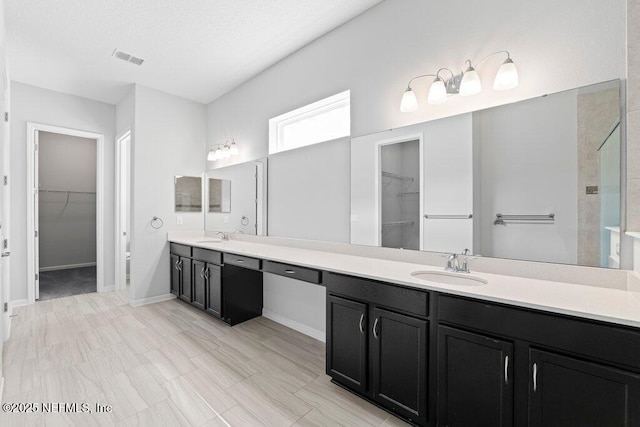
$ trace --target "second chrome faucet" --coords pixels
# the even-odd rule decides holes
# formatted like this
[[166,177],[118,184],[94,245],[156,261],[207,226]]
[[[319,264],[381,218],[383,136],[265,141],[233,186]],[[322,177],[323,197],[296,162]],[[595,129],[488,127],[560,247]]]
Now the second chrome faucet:
[[[450,254],[447,259],[447,262],[445,266],[445,271],[460,273],[470,273],[469,266],[469,261],[476,258],[471,256],[471,252],[469,249],[465,249],[460,255],[455,253]],[[462,256],[462,262],[460,261]]]

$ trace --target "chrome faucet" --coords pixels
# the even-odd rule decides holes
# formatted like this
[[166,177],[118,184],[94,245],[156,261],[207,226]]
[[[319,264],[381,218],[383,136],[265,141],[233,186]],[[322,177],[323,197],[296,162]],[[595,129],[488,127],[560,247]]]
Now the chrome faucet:
[[453,253],[448,256],[446,265],[444,269],[447,271],[459,273],[470,273],[469,266],[469,261],[470,261],[476,258],[471,256],[471,251],[468,249],[464,249],[460,255],[465,256],[461,264],[460,261],[459,254]]
[[219,235],[222,235],[222,240],[225,241],[229,241],[229,234],[231,233],[220,231],[215,231],[213,232]]
[[445,267],[445,271],[457,272],[459,271],[458,254],[453,253],[448,256],[447,262]]

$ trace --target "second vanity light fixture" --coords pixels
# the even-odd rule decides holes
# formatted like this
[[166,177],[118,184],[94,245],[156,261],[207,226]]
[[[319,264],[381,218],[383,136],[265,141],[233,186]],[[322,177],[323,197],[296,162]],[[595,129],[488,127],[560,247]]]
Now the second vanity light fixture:
[[[440,68],[436,74],[425,74],[414,77],[410,80],[402,97],[400,108],[401,112],[413,112],[417,110],[418,106],[417,98],[411,87],[412,82],[417,79],[427,77],[435,77],[430,87],[427,99],[428,104],[441,104],[447,101],[447,96],[458,94],[462,96],[469,96],[474,95],[480,92],[482,88],[480,78],[471,61],[467,59],[464,69],[461,73],[456,75],[449,68]],[[476,67],[489,58],[499,54],[506,54],[507,57],[498,70],[492,87],[496,90],[508,90],[517,87],[519,83],[518,73],[508,51],[499,51],[486,56],[476,63]],[[447,71],[451,75],[446,81],[441,75],[442,71]]]
[[208,161],[215,161],[221,159],[225,159],[240,154],[234,139],[232,142],[230,145],[228,142],[223,145],[219,144],[214,148],[209,151],[207,158]]

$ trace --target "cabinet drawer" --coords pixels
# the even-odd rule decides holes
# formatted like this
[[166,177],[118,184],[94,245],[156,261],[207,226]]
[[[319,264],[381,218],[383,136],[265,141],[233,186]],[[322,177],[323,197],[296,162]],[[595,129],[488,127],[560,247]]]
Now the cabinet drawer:
[[194,247],[193,250],[193,258],[199,260],[204,261],[208,263],[218,264],[218,265],[222,264],[222,254],[219,252],[211,250]]
[[629,368],[640,373],[640,330],[632,328],[584,319],[553,314],[481,301],[440,295],[438,303],[439,321],[484,331],[494,335],[520,339],[543,346],[562,350],[608,363],[612,363]]
[[326,284],[328,292],[339,294],[405,312],[425,317],[429,315],[429,294],[422,291],[354,277],[329,273]]
[[231,264],[255,270],[261,270],[261,261],[262,260],[233,254],[227,253],[223,253],[223,259],[225,264]]
[[170,243],[170,252],[177,255],[185,257],[191,257],[192,253],[192,247],[184,245],[174,243]]
[[321,271],[308,268],[265,260],[263,263],[263,271],[283,276],[316,284],[321,283]]

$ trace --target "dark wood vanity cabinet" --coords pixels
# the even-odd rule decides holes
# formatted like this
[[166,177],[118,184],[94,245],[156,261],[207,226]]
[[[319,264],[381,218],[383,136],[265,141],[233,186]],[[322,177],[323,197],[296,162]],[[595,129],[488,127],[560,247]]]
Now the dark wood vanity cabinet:
[[445,326],[438,326],[438,425],[452,427],[487,426],[504,427],[513,426],[513,343]]
[[183,248],[185,247],[176,247],[174,252],[172,251],[170,255],[171,269],[170,283],[171,292],[173,293],[182,300],[190,303],[192,296],[192,285],[191,281],[192,275],[192,261],[190,257],[190,251],[187,253]]
[[225,263],[222,272],[223,293],[222,298],[222,319],[232,326],[250,319],[261,316],[263,304],[263,279],[261,271],[228,264]]
[[540,350],[530,349],[531,387],[529,397],[529,426],[534,427],[588,426],[617,427],[640,426],[640,376],[632,373],[600,364],[593,363]]
[[354,390],[363,394],[367,392],[368,362],[367,358],[368,352],[368,314],[367,304],[332,295],[327,295],[327,351],[326,355],[327,373],[336,381]]
[[509,425],[538,427],[561,426],[612,427],[640,427],[640,332],[631,328],[463,298],[440,295],[438,299],[439,345],[438,374],[438,426],[462,426]]
[[217,251],[171,243],[170,247],[171,269],[171,292],[175,294],[182,300],[232,325],[242,322],[261,315],[262,311],[262,274],[260,270],[261,260],[222,253]]
[[[327,274],[327,373],[336,382],[351,389],[381,406],[414,423],[425,425],[427,421],[428,337],[428,293],[337,274]],[[405,313],[408,307],[417,311]]]

